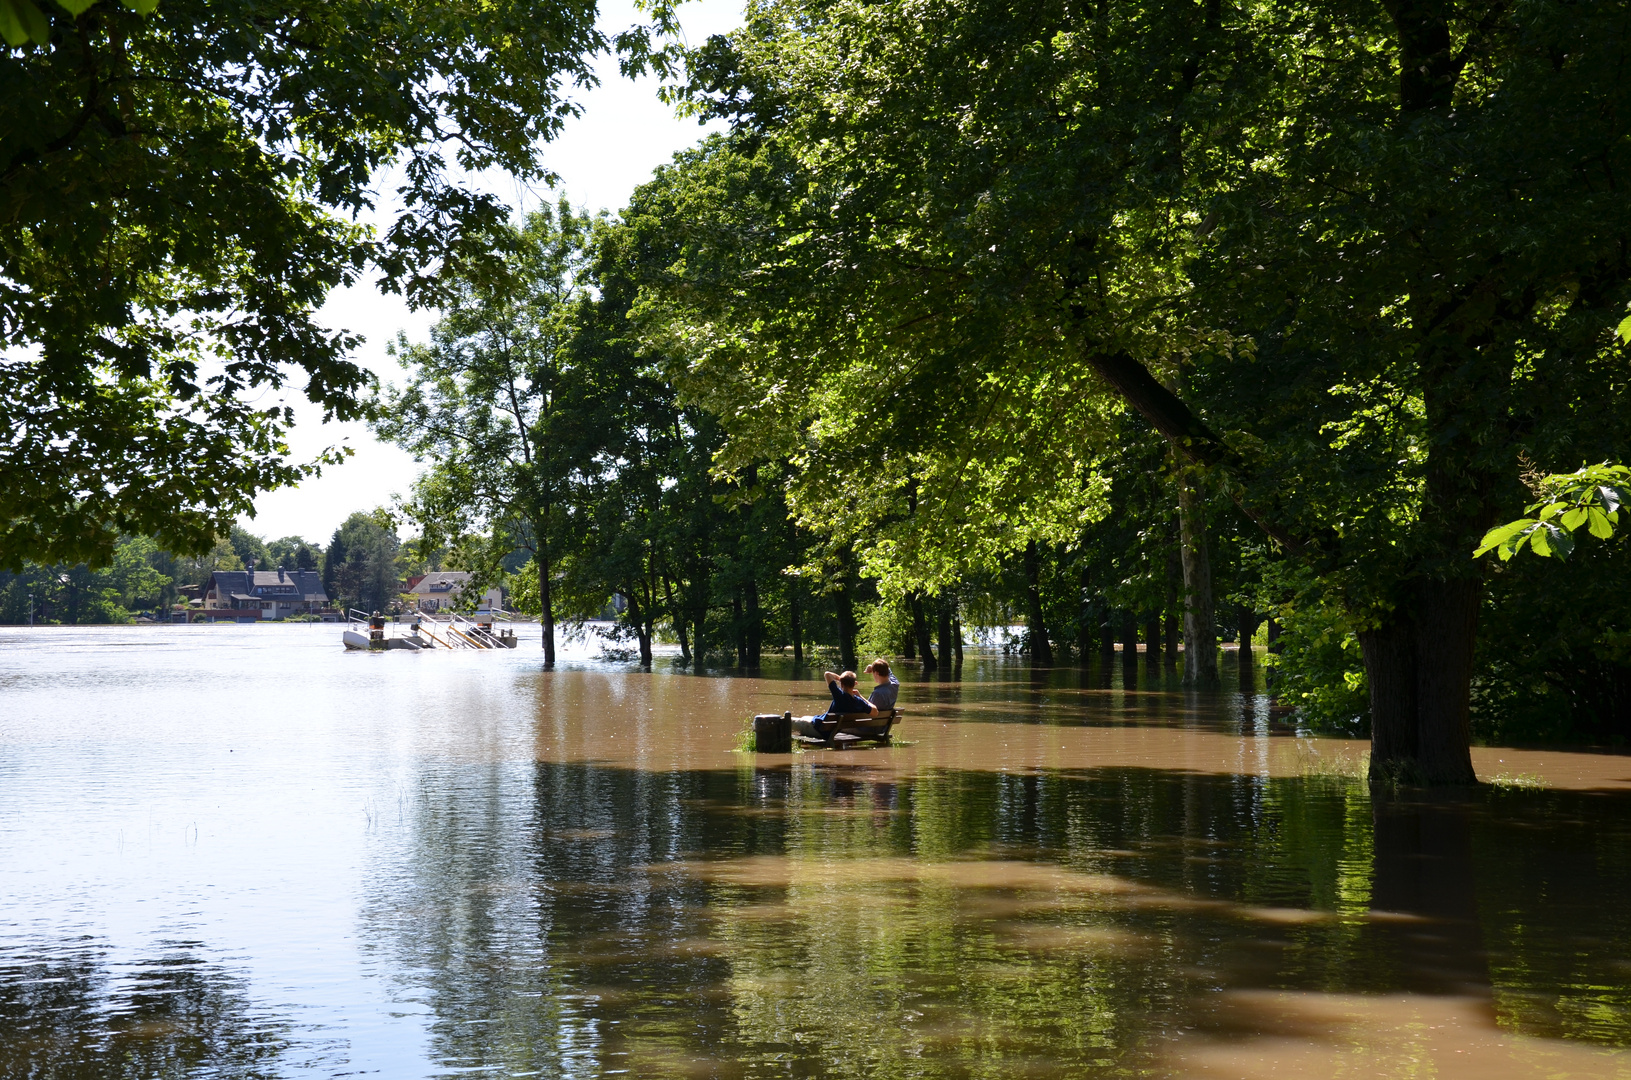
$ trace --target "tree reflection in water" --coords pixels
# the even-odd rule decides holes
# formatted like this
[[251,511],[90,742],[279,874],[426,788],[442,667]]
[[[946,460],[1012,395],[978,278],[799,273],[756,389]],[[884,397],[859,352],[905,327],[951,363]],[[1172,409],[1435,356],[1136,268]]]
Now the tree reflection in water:
[[293,1055],[288,1018],[252,1004],[239,977],[196,956],[197,945],[179,941],[154,960],[114,964],[93,943],[45,957],[15,952],[0,957],[0,1053],[0,1075],[8,1079],[103,1080],[172,1077],[268,1078],[287,1075],[289,1071],[337,1064],[311,1045]]
[[1351,778],[1206,775],[1146,768],[896,773],[833,755],[809,755],[779,767],[657,772],[590,762],[459,766],[423,782],[407,850],[381,855],[364,922],[381,970],[433,1013],[431,1055],[440,1068],[550,1075],[1005,1076],[1021,1074],[1343,1075],[1422,1071],[1459,1076],[1473,1060],[1480,1075],[1620,1075],[1631,1067],[1613,1048],[1631,1045],[1631,907],[1617,901],[1631,884],[1626,804],[1606,795],[1494,791],[1427,803],[1400,797],[1378,804]]

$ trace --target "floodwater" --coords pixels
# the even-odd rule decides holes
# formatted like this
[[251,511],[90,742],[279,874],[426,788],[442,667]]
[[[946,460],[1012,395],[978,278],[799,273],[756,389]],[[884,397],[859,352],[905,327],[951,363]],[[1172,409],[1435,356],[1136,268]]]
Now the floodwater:
[[1186,695],[1159,677],[1129,689],[1069,669],[1034,675],[998,656],[972,657],[957,680],[904,680],[899,746],[757,757],[729,749],[747,713],[817,708],[820,680],[781,669],[757,678],[643,672],[578,645],[552,673],[527,643],[511,654],[345,654],[333,625],[0,630],[0,1075],[7,1078],[448,1076],[639,1077],[1631,1077],[1631,757],[1480,749],[1480,775],[1502,781],[1475,793],[1373,801],[1361,781],[1362,745],[1299,737],[1259,697]]

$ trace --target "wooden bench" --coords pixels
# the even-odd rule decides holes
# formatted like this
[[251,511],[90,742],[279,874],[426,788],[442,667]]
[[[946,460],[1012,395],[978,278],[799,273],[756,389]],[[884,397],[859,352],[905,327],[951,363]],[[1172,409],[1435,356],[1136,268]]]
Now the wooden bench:
[[855,748],[866,741],[881,745],[890,745],[892,727],[902,718],[902,711],[897,709],[886,715],[873,717],[858,714],[816,718],[812,718],[812,726],[821,734],[817,736],[799,735],[794,739],[806,746],[841,750]]

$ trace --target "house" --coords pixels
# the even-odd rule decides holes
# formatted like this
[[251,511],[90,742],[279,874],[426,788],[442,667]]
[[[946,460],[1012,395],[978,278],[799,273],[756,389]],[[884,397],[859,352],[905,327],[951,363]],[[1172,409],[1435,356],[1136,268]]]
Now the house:
[[[469,572],[455,571],[437,571],[415,578],[410,578],[405,584],[404,593],[413,598],[414,605],[421,611],[431,613],[457,606],[460,602],[460,596],[474,575]],[[478,602],[479,607],[497,610],[503,608],[503,591],[496,587],[487,591]]]
[[243,571],[214,571],[202,590],[199,616],[205,618],[278,619],[298,614],[318,613],[327,607],[329,602],[319,573],[314,570],[278,570],[262,571],[252,569]]

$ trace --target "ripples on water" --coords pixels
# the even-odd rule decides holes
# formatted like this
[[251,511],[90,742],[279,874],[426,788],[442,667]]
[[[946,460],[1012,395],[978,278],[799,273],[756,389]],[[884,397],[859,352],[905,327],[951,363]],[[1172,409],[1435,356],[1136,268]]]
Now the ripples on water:
[[1552,786],[1373,802],[1356,777],[1361,746],[1298,738],[1257,699],[1187,696],[1165,684],[1124,690],[1065,669],[1036,677],[994,658],[971,663],[959,681],[907,682],[905,745],[883,750],[752,758],[727,751],[745,713],[818,707],[820,681],[644,673],[576,651],[553,673],[534,654],[344,655],[333,626],[0,631],[0,1077],[633,1076],[1631,1076],[1631,761],[1605,756],[1479,751],[1482,773],[1538,773]]

